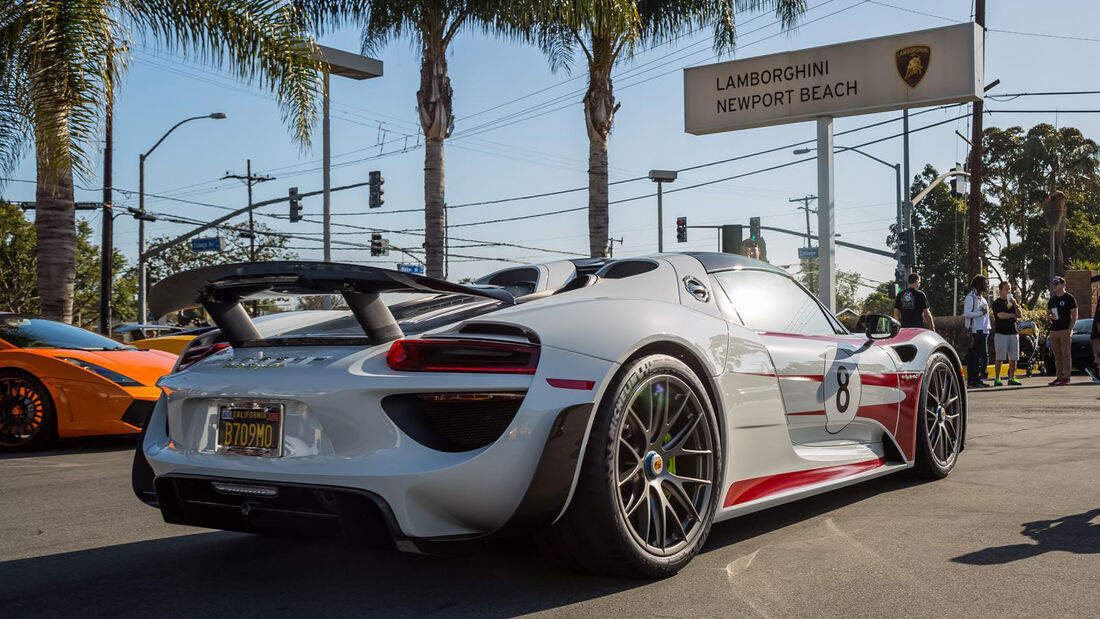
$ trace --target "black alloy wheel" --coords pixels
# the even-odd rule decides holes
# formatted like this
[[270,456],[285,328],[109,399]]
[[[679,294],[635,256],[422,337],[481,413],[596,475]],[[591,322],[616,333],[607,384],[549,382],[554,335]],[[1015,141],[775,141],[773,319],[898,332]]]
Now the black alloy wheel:
[[56,438],[56,419],[52,401],[46,388],[37,380],[25,373],[12,370],[0,370],[0,451],[17,451],[34,449],[43,447]]

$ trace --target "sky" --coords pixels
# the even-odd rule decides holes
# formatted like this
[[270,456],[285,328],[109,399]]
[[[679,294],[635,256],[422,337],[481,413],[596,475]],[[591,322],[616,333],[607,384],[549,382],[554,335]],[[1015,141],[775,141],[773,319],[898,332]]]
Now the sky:
[[[587,76],[582,62],[571,73],[551,71],[546,57],[535,47],[468,29],[452,43],[448,60],[454,96],[455,132],[446,142],[446,193],[451,241],[448,279],[475,277],[509,265],[588,255],[587,216],[585,210],[508,222],[479,222],[586,207],[587,191],[469,206],[463,205],[586,187],[588,152],[581,99]],[[685,67],[949,25],[972,20],[973,0],[926,0],[918,5],[900,0],[811,0],[798,28],[784,33],[771,13],[739,13],[737,49],[719,58],[712,52],[709,30],[691,32],[664,44],[640,49],[614,72],[614,93],[620,103],[609,146],[610,181],[638,179],[610,186],[610,229],[616,257],[655,253],[657,244],[656,198],[614,202],[654,194],[654,185],[645,177],[649,169],[681,169],[813,140],[817,127],[811,122],[698,136],[683,132],[683,71]],[[207,222],[247,203],[242,182],[219,179],[228,173],[243,174],[249,158],[254,172],[276,177],[254,187],[254,201],[286,196],[292,185],[304,193],[322,188],[320,126],[310,149],[294,141],[272,96],[216,67],[202,65],[147,41],[136,45],[116,104],[114,178],[116,206],[137,206],[138,159],[173,123],[190,116],[224,111],[228,119],[192,121],[172,134],[146,162],[146,193],[148,211]],[[370,258],[368,250],[338,243],[369,243],[369,231],[342,225],[388,230],[384,235],[396,248],[421,246],[424,144],[418,133],[415,94],[419,86],[419,53],[409,41],[397,40],[375,55],[384,62],[384,77],[361,81],[332,77],[332,186],[366,182],[370,170],[380,170],[385,178],[385,205],[368,213],[366,188],[333,193],[334,260],[392,267],[404,257]],[[985,78],[1001,82],[989,95],[1100,90],[1095,64],[1100,41],[1091,25],[1100,22],[1100,2],[1081,0],[1038,4],[1031,0],[988,2]],[[790,199],[817,193],[816,167],[812,161],[761,173],[745,174],[803,158],[785,150],[685,172],[665,190],[663,227],[666,251],[717,251],[717,232],[692,229],[687,243],[675,243],[675,218],[686,215],[691,225],[745,224],[756,215],[763,225],[804,230],[805,216]],[[836,229],[842,240],[883,249],[895,212],[894,170],[853,153],[836,155]],[[987,98],[985,126],[1074,125],[1094,139],[1100,138],[1100,115],[1072,111],[1100,108],[1098,95]],[[910,178],[930,163],[943,172],[966,159],[967,144],[956,132],[969,136],[968,106],[911,111]],[[888,138],[864,149],[889,163],[902,161],[901,112],[838,118],[834,124],[838,148]],[[286,221],[286,202],[257,210],[257,221],[306,238],[289,241],[300,258],[321,259],[320,223]],[[893,277],[893,259],[837,247],[837,267],[861,273],[864,293]],[[8,200],[34,200],[33,157],[27,156],[0,192]],[[769,261],[797,270],[799,237],[767,233]],[[132,260],[137,254],[137,224],[129,216],[116,218],[115,244]],[[78,180],[77,201],[101,200],[101,152],[92,175]],[[350,27],[319,39],[325,45],[358,52],[358,29]],[[159,221],[148,224],[147,235],[176,237],[194,226]],[[307,219],[320,221],[320,196],[303,200]],[[683,191],[670,191],[682,186],[741,175],[735,179]],[[79,212],[99,232],[99,212]],[[923,126],[963,117],[924,131]]]

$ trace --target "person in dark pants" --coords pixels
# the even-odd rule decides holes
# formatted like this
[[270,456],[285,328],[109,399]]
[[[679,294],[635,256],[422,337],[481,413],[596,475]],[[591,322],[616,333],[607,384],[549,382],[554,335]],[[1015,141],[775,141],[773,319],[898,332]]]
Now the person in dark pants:
[[1091,372],[1093,383],[1100,383],[1100,297],[1097,297],[1096,309],[1090,334],[1090,343],[1094,358],[1094,365],[1096,369]]
[[921,283],[921,278],[919,274],[914,272],[908,276],[908,287],[898,293],[895,300],[894,318],[900,321],[901,327],[923,328],[926,320],[929,329],[935,330],[934,322],[925,293],[919,290]]
[[1078,317],[1078,306],[1074,297],[1066,291],[1066,283],[1064,278],[1056,275],[1051,282],[1052,294],[1048,302],[1048,317],[1051,321],[1049,338],[1052,352],[1055,362],[1057,377],[1049,383],[1050,387],[1071,384],[1070,374],[1072,370],[1071,347],[1072,330]]
[[984,382],[988,364],[988,335],[991,329],[989,304],[985,296],[988,286],[988,280],[983,276],[977,276],[971,281],[970,291],[964,301],[964,322],[971,336],[971,346],[967,356],[968,386],[972,388],[982,388],[990,386]]

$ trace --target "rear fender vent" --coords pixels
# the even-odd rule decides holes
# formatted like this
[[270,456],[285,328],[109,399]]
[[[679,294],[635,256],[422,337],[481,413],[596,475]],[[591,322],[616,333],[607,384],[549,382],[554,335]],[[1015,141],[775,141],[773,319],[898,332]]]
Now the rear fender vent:
[[137,400],[133,400],[124,413],[121,418],[123,422],[139,428],[144,427],[150,417],[155,406],[155,401]]
[[389,418],[410,438],[431,449],[447,452],[464,452],[482,448],[496,441],[510,425],[523,401],[526,392],[453,392],[391,395],[382,399],[382,408]]
[[918,350],[916,346],[908,344],[903,344],[901,345],[897,345],[892,347],[899,357],[902,362],[907,363],[913,361],[916,357]]
[[483,322],[473,322],[463,325],[457,332],[462,335],[481,335],[495,337],[513,337],[525,340],[534,344],[539,344],[539,337],[532,331],[519,326],[501,323]]

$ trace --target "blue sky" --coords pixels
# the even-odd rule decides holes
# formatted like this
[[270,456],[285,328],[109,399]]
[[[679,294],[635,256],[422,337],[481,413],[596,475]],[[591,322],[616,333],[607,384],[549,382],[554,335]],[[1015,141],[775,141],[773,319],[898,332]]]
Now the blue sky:
[[[115,187],[137,190],[138,156],[178,119],[216,111],[226,112],[228,119],[195,121],[179,129],[148,159],[146,191],[179,200],[147,198],[148,210],[208,221],[225,211],[180,200],[237,208],[246,202],[241,182],[219,180],[227,171],[242,174],[250,157],[254,170],[277,177],[254,188],[256,201],[285,195],[291,185],[310,192],[321,188],[319,127],[311,151],[293,143],[274,102],[261,90],[236,82],[225,72],[149,46],[135,49],[115,113]],[[551,72],[545,57],[536,48],[469,30],[454,42],[448,60],[454,93],[455,133],[446,146],[446,201],[456,205],[587,186],[587,146],[581,102],[586,79],[582,64],[571,74]],[[386,179],[385,207],[367,215],[365,190],[342,191],[333,196],[334,222],[392,230],[423,228],[422,212],[390,213],[423,207],[423,141],[418,139],[415,98],[419,77],[419,55],[410,43],[399,40],[377,54],[385,64],[385,77],[361,82],[332,78],[333,186],[365,181],[370,170],[381,170]],[[682,68],[716,61],[705,31],[639,53],[616,70],[615,93],[621,105],[610,142],[611,181],[643,176],[651,168],[680,169],[814,138],[813,122],[696,137],[683,132]],[[1100,41],[1091,25],[1100,23],[1100,3],[1088,0],[1047,4],[1015,0],[988,3],[985,80],[1002,80],[995,92],[1008,93],[1100,89],[1094,61]],[[971,19],[971,0],[927,0],[914,9],[901,0],[811,0],[801,26],[789,34],[781,32],[772,14],[739,14],[738,58],[942,26]],[[747,223],[749,216],[760,216],[764,225],[802,229],[805,215],[787,200],[816,192],[816,166],[806,163],[665,196],[665,250],[715,250],[717,234],[693,229],[686,244],[674,243],[675,216],[687,216],[691,224]],[[508,264],[498,259],[532,262],[588,253],[586,213],[578,212],[526,220],[452,228],[452,253],[499,260],[453,259],[450,279],[482,274]],[[882,248],[894,213],[894,173],[853,153],[836,158],[836,227],[843,240]],[[1095,114],[1074,114],[1068,110],[1100,108],[1097,95],[987,100],[986,126],[1033,125],[1040,122],[1079,126],[1087,136],[1100,139],[1100,118]],[[654,197],[610,206],[616,256],[640,255],[657,250]],[[954,132],[970,133],[964,119],[911,135],[911,176],[930,163],[944,171],[966,156],[966,145]],[[556,196],[455,209],[448,215],[454,225],[586,206],[586,191]],[[683,173],[671,188],[750,172],[799,158],[785,151]],[[838,267],[860,271],[868,286],[892,278],[892,260],[838,247]],[[796,266],[801,239],[767,234],[771,263]],[[900,133],[900,121],[836,137],[837,146],[851,146]],[[128,217],[117,218],[115,244],[131,257],[136,254],[137,224]],[[280,230],[319,238],[320,225],[259,216],[259,220]],[[655,189],[648,179],[611,186],[611,200],[648,195]],[[965,107],[916,114],[911,130],[965,114]],[[867,147],[868,152],[888,161],[902,161],[902,140],[892,139]],[[366,250],[335,250],[333,259],[392,266],[399,258],[371,259]],[[836,133],[901,116],[895,113],[837,119]],[[356,28],[326,36],[321,43],[358,51]],[[1,190],[8,200],[34,200],[34,184],[10,182]],[[99,200],[99,173],[78,182],[77,200]],[[150,236],[182,234],[189,226],[158,221],[147,228]],[[370,241],[367,231],[336,227],[334,239],[360,243]],[[302,258],[320,259],[320,242],[292,240]],[[416,234],[385,234],[396,246],[420,246]],[[13,177],[34,179],[33,159],[28,156]],[[320,197],[305,200],[306,217],[320,216]],[[550,250],[475,246],[488,240]],[[137,206],[136,194],[115,192],[116,204]],[[1056,115],[1012,113],[1023,109],[1065,110]],[[285,216],[286,203],[259,211]],[[98,228],[99,214],[81,213]]]

